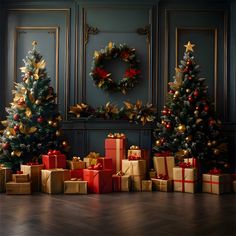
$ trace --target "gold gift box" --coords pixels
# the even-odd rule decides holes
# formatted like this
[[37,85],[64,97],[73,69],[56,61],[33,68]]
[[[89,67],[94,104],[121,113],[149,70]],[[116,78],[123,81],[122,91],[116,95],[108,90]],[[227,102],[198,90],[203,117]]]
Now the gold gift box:
[[122,192],[129,192],[131,189],[131,176],[129,175],[121,175],[123,176],[116,175],[112,175],[113,183],[113,191],[117,192],[121,191]]
[[86,167],[86,162],[84,161],[79,160],[77,161],[72,161],[68,160],[67,163],[67,167],[72,170],[83,169]]
[[142,180],[142,191],[145,192],[143,191],[151,192],[152,190],[152,181],[150,180]]
[[174,187],[174,191],[178,192],[182,192],[195,193],[197,188],[197,173],[196,168],[190,168],[174,167],[173,170],[173,177]]
[[157,175],[164,175],[162,176],[168,175],[168,179],[173,179],[173,169],[175,165],[175,161],[173,156],[165,156],[167,157],[161,156],[154,156],[153,159],[154,167],[155,171],[156,169]]
[[12,177],[12,181],[18,183],[22,183],[29,182],[29,174],[13,174]]
[[123,159],[122,162],[122,172],[126,174],[127,175],[131,175],[146,176],[146,160],[131,160]]
[[12,170],[9,168],[4,167],[0,167],[0,193],[3,192],[7,191],[6,190],[6,183],[12,180]]
[[17,182],[10,182],[6,183],[6,194],[15,194],[20,195],[27,194],[31,194],[31,182],[15,183]]
[[208,174],[203,174],[202,177],[202,192],[204,192],[216,194],[228,193],[231,192],[231,178],[230,174],[220,174],[216,175]]
[[87,186],[88,182],[86,181],[76,180],[74,181],[70,180],[66,180],[68,181],[64,181],[64,193],[67,194],[87,194]]
[[40,192],[41,190],[41,171],[44,167],[44,165],[43,164],[39,164],[37,165],[21,165],[21,172],[22,170],[24,174],[28,174],[30,179],[32,183],[32,192]]
[[167,180],[152,178],[151,181],[152,179],[153,190],[158,191],[166,192],[170,192],[173,191],[173,180]]
[[42,192],[52,194],[56,194],[63,193],[64,191],[64,181],[69,180],[70,180],[70,174],[69,170],[59,169],[52,169],[48,170],[48,169],[43,170],[45,169],[41,170],[41,188]]

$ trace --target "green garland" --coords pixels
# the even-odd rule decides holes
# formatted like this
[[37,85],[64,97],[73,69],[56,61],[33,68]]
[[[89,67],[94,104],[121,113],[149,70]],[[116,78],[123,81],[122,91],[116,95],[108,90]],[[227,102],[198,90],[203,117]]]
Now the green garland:
[[[112,91],[114,92],[119,91],[126,95],[129,90],[134,88],[138,81],[140,77],[141,71],[138,66],[139,62],[136,58],[135,50],[134,48],[130,48],[125,44],[121,44],[118,46],[111,42],[105,48],[99,51],[95,51],[94,54],[92,66],[90,74],[94,82],[97,87],[107,91]],[[119,58],[123,61],[129,64],[128,68],[125,72],[122,79],[117,83],[112,80],[112,74],[104,68],[104,62],[110,60],[115,59]]]
[[133,104],[129,102],[124,102],[124,106],[120,108],[119,108],[115,105],[114,105],[109,102],[105,105],[103,105],[95,109],[88,105],[83,103],[77,104],[75,106],[71,106],[70,109],[69,113],[73,114],[74,115],[78,118],[82,117],[91,118],[99,118],[117,120],[128,120],[131,122],[136,123],[140,123],[144,125],[149,122],[150,123],[154,122],[156,117],[155,111],[156,111],[152,106],[152,104],[147,103],[146,105],[142,105],[142,102],[138,100],[135,104]]

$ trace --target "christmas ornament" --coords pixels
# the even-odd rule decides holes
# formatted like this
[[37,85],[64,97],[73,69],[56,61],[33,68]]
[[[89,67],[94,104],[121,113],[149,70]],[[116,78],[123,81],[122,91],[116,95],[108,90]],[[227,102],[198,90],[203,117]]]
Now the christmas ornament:
[[186,93],[190,93],[192,91],[190,89],[186,89]]
[[183,133],[184,131],[185,133],[186,128],[184,124],[182,124],[177,127],[178,131]]
[[58,123],[57,122],[53,122],[52,126],[55,127],[59,126],[58,125]]
[[16,132],[19,131],[19,127],[20,126],[16,125],[15,124],[14,129]]
[[61,133],[58,129],[55,134],[57,135],[55,136],[60,136],[61,134]]
[[213,151],[214,155],[219,155],[220,153],[219,149],[214,149]]
[[207,144],[208,147],[211,147],[212,145],[211,141],[208,141]]
[[20,117],[19,114],[14,114],[13,119],[16,121],[18,121]]
[[161,141],[160,140],[156,140],[156,145],[159,146],[161,145]]
[[63,141],[62,144],[65,148],[66,147],[68,146],[68,142],[67,141]]
[[35,102],[36,105],[40,105],[41,104],[41,100],[37,99]]
[[190,135],[188,136],[184,139],[188,142],[192,141],[192,136]]
[[209,109],[209,106],[206,105],[204,108],[204,110],[206,113]]
[[185,45],[183,46],[186,47],[186,52],[191,51],[193,52],[193,48],[195,45],[196,44],[191,44],[191,43],[189,40],[188,43]]
[[193,102],[194,100],[192,96],[189,96],[188,99],[189,102]]
[[37,118],[37,122],[40,123],[44,122],[43,121],[43,117],[41,116]]
[[48,122],[49,125],[52,125],[53,123],[52,119],[51,121],[50,119]]
[[200,111],[196,110],[195,109],[194,114],[197,118],[199,114],[199,112]]
[[5,151],[6,150],[10,147],[9,143],[3,143],[2,147]]
[[196,89],[194,92],[194,96],[196,97],[199,96],[199,91]]

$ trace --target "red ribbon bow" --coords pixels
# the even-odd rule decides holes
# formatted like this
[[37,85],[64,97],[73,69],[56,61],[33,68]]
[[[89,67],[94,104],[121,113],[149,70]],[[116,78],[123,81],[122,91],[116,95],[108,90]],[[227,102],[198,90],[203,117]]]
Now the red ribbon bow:
[[192,166],[190,162],[186,163],[184,162],[180,162],[179,165],[179,167],[184,168],[191,168]]
[[48,155],[57,155],[61,154],[60,150],[49,150],[48,153]]
[[221,170],[216,168],[216,167],[212,169],[208,172],[213,175],[221,174]]

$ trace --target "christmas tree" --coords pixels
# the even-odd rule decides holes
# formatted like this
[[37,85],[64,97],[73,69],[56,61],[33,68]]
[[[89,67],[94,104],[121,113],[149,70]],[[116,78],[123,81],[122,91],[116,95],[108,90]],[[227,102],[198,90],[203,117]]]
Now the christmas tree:
[[180,64],[175,70],[174,82],[169,83],[170,88],[168,95],[167,102],[162,111],[161,121],[157,123],[157,127],[154,131],[155,142],[154,147],[154,152],[164,152],[169,151],[173,152],[177,160],[193,157],[198,159],[201,163],[202,168],[206,170],[215,167],[224,169],[228,167],[227,160],[227,145],[224,138],[220,132],[221,127],[221,123],[215,112],[215,106],[210,100],[207,92],[208,88],[205,84],[205,78],[199,77],[199,66],[195,61],[193,54],[193,48],[195,45],[189,42],[185,45],[186,49],[183,59]]
[[21,69],[23,81],[15,84],[15,90],[13,90],[13,102],[9,104],[12,106],[6,108],[7,115],[7,119],[1,122],[5,127],[0,138],[0,150],[1,148],[0,162],[15,169],[19,168],[19,164],[37,160],[40,155],[47,152],[50,149],[63,148],[67,146],[67,142],[60,139],[61,133],[59,124],[62,119],[57,110],[57,106],[55,102],[56,95],[53,89],[50,85],[50,79],[47,75],[46,68],[46,63],[40,54],[36,49],[37,41],[32,42],[33,47],[24,61],[25,66],[20,68]]

